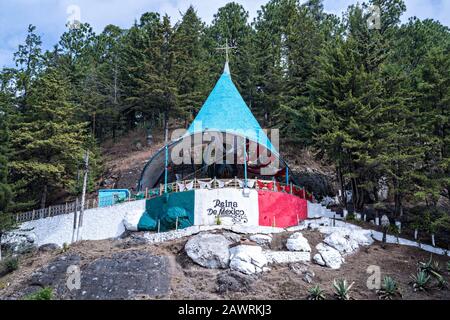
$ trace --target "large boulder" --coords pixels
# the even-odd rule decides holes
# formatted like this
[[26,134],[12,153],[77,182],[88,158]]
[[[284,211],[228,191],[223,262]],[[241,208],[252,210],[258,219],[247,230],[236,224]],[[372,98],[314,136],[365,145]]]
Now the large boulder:
[[347,254],[351,253],[357,249],[358,247],[358,243],[353,240],[348,234],[338,231],[336,231],[327,236],[323,241],[324,243],[333,248],[339,251],[339,253],[343,254]]
[[324,266],[326,266],[332,269],[339,269],[344,261],[344,260],[339,251],[325,244],[321,243],[319,243],[316,247],[319,253],[314,256],[313,259],[317,264]]
[[2,237],[2,241],[1,243],[5,250],[11,252],[15,254],[21,254],[25,253],[34,252],[37,248],[37,244],[36,246],[37,239],[36,235],[32,232],[25,232],[23,233],[19,231],[14,231],[7,233]]
[[323,242],[339,251],[342,255],[346,255],[354,252],[361,246],[367,246],[372,244],[373,240],[370,234],[370,230],[356,229],[352,229],[343,227],[339,227],[334,230],[325,238]]
[[50,244],[46,244],[39,246],[38,251],[41,252],[51,252],[57,250],[61,248],[58,244],[52,243],[48,243]]
[[266,258],[262,252],[262,248],[258,246],[248,245],[239,245],[230,249],[230,269],[241,272],[245,274],[252,274],[262,272],[264,267],[266,266],[268,262]]
[[[170,277],[169,262],[166,256],[155,256],[145,251],[125,251],[116,253],[109,257],[104,257],[91,261],[83,261],[81,256],[74,254],[59,256],[47,265],[35,271],[27,282],[28,286],[25,290],[15,293],[14,298],[20,298],[43,287],[52,287],[57,299],[78,300],[132,299],[165,296],[170,290]],[[76,286],[77,270],[78,272],[80,288]]]
[[255,276],[247,275],[236,271],[230,270],[218,274],[217,279],[217,293],[236,292],[249,292],[252,288],[252,284],[255,280]]
[[223,236],[224,235],[205,233],[196,235],[189,239],[185,246],[185,250],[188,256],[196,263],[206,268],[227,268],[230,260],[229,245],[232,243]]
[[311,248],[309,244],[307,239],[299,232],[296,232],[289,237],[287,241],[286,246],[289,251],[311,252]]

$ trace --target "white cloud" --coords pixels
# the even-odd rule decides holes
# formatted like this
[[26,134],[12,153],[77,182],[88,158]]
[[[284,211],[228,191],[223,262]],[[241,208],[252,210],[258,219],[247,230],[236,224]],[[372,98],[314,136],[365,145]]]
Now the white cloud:
[[[71,5],[80,6],[82,22],[90,22],[96,32],[101,32],[106,25],[114,24],[124,28],[130,27],[136,19],[139,19],[142,14],[149,11],[156,11],[162,14],[168,13],[173,23],[181,17],[180,12],[184,12],[192,3],[202,20],[209,24],[212,20],[214,15],[220,7],[233,0],[87,0],[16,0],[12,1],[0,0],[0,65],[11,65],[12,54],[25,37],[28,24],[33,24],[37,26],[37,31],[42,37],[44,44],[44,48],[50,48],[57,42],[59,37],[64,30],[68,17],[67,8]],[[401,20],[407,21],[408,17],[417,15],[420,19],[433,18],[450,27],[450,0],[405,0],[408,10]],[[324,0],[325,11],[339,15],[351,4],[357,3],[357,0]],[[268,2],[268,0],[234,0],[236,2],[242,4],[249,13],[251,22],[262,5]]]

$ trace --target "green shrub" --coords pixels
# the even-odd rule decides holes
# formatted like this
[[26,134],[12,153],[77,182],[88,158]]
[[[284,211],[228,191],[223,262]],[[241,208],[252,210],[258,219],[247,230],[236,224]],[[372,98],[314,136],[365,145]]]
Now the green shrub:
[[316,285],[308,290],[308,300],[325,300],[324,290],[321,289],[319,284]]
[[42,288],[36,292],[25,297],[24,299],[27,300],[52,300],[53,298],[53,289],[49,287],[45,287],[47,288]]
[[19,259],[16,257],[7,257],[1,262],[1,266],[3,270],[4,273],[7,274],[12,272],[18,269],[19,267]]
[[411,275],[411,276],[413,280],[412,284],[414,289],[414,291],[424,291],[427,289],[427,285],[430,279],[430,277],[425,271],[421,270],[415,275]]
[[69,249],[70,248],[69,244],[68,244],[65,242],[64,241],[61,251],[61,253],[66,253]]
[[400,294],[396,281],[392,278],[388,276],[385,276],[382,283],[381,288],[378,292],[380,299],[386,300],[390,300],[396,296],[398,294]]
[[355,221],[355,216],[352,212],[352,214],[348,214],[346,217],[346,221]]
[[354,284],[354,282],[353,282],[349,285],[347,281],[348,280],[342,279],[336,280],[336,278],[333,282],[333,286],[335,290],[335,294],[338,299],[341,300],[347,300],[351,299],[349,293],[351,288]]

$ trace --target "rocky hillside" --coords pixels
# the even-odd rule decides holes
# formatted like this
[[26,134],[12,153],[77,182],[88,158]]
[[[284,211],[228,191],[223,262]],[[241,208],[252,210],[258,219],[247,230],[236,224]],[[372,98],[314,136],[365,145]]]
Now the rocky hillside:
[[[426,291],[414,290],[411,275],[416,273],[420,262],[428,262],[430,254],[420,249],[392,244],[382,246],[370,237],[369,231],[353,225],[343,224],[338,227],[324,226],[324,221],[312,221],[297,227],[285,229],[269,228],[245,228],[239,227],[225,228],[218,226],[196,227],[165,233],[129,233],[117,239],[97,241],[83,241],[63,249],[52,246],[44,246],[19,257],[19,269],[0,277],[0,299],[24,299],[44,288],[50,288],[54,298],[61,299],[249,299],[308,299],[308,290],[318,284],[322,288],[327,299],[336,299],[333,283],[334,279],[346,279],[350,284],[354,282],[349,294],[353,299],[379,299],[376,290],[367,288],[369,276],[368,267],[378,266],[382,277],[389,276],[396,281],[399,291],[392,298],[397,299],[450,299],[450,290],[440,289],[437,277],[432,277],[425,285]],[[435,255],[433,259],[438,265],[442,279],[449,280],[448,257]],[[77,287],[77,270],[81,271],[79,279],[79,287]]]

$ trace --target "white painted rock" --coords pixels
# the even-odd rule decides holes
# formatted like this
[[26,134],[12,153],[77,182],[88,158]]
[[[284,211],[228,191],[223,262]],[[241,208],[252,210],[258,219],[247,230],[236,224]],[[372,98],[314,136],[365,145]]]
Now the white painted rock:
[[262,272],[264,268],[268,263],[266,258],[262,252],[262,248],[258,246],[246,245],[240,245],[234,247],[230,249],[230,268],[237,271],[241,272],[245,274],[252,274]]
[[270,244],[272,240],[272,236],[269,234],[254,234],[256,235],[252,235],[248,238],[252,241],[256,242],[258,245],[267,246]]
[[339,251],[339,253],[343,254],[343,255],[351,253],[356,250],[359,246],[357,242],[350,238],[352,237],[345,232],[340,231],[342,230],[337,230],[326,237],[323,241],[324,243],[333,248]]
[[328,267],[334,269],[339,269],[344,261],[344,260],[339,251],[325,244],[321,243],[319,243],[316,247],[322,259],[318,258],[316,254],[314,257],[315,262],[319,264],[323,265],[323,263]]
[[350,237],[355,241],[357,242],[359,246],[368,246],[372,244],[373,244],[374,241],[371,235],[371,230],[367,230],[361,229],[363,230],[354,230],[350,233]]
[[325,262],[320,254],[321,253],[316,253],[318,254],[315,254],[313,258],[314,262],[315,262],[319,265],[322,266],[326,266],[326,263]]
[[126,214],[123,219],[123,223],[125,227],[126,230],[133,231],[137,231],[138,229],[138,224],[140,219],[142,215],[143,214],[137,211],[135,212],[131,211],[127,213]]
[[307,239],[299,232],[293,234],[289,237],[287,241],[286,246],[289,251],[311,252],[311,248],[309,244]]
[[281,264],[301,262],[309,262],[310,260],[310,253],[308,252],[290,251],[275,251],[267,250],[269,251],[264,251],[264,254],[270,264]]
[[15,253],[23,253],[27,252],[36,248],[36,236],[33,232],[29,233],[17,231],[12,231],[5,234],[2,238],[1,244],[6,248],[11,251]]
[[204,234],[199,234],[189,239],[185,246],[185,250],[188,256],[196,263],[207,268],[227,268],[230,260],[229,246],[231,242],[221,235],[216,234],[202,233]]

